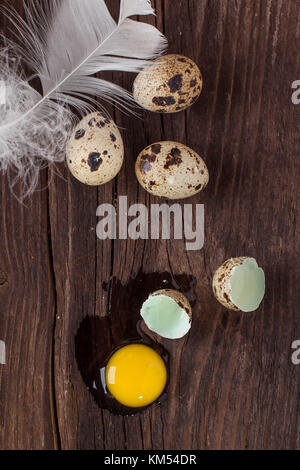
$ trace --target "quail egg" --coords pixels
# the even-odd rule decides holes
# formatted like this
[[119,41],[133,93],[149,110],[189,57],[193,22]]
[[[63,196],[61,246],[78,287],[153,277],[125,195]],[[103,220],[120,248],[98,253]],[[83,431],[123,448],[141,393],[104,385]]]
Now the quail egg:
[[121,135],[115,123],[107,116],[102,113],[95,112],[88,115],[82,119],[73,132],[71,137],[67,145],[66,156],[67,164],[73,176],[81,182],[88,185],[95,186],[102,185],[112,180],[119,172],[122,166],[124,157],[124,147]]
[[207,185],[209,181],[209,173],[206,165],[202,158],[194,151],[180,143],[169,141],[164,141],[153,144],[143,150],[137,158],[135,170],[137,178],[142,187],[151,194],[156,196],[163,197],[173,200],[188,198],[202,191]]
[[184,56],[175,54],[171,54],[158,59],[151,66],[140,72],[134,82],[133,91],[134,97],[138,104],[147,110],[159,113],[176,113],[184,110],[188,108],[198,100],[202,90],[203,82],[201,73],[197,65],[190,59]]

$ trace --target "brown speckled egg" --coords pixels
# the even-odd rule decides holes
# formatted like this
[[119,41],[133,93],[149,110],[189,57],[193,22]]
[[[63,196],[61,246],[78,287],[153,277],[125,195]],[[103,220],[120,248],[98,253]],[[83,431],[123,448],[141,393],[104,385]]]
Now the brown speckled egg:
[[197,101],[202,91],[203,82],[201,73],[197,65],[190,59],[180,55],[173,54],[162,57],[156,60],[153,65],[140,72],[135,80],[133,90],[134,97],[138,104],[149,111],[160,113],[176,113],[185,110]]
[[142,187],[151,194],[155,196],[164,197],[172,200],[187,198],[193,196],[203,190],[207,185],[209,181],[209,173],[206,164],[198,154],[183,144],[175,142],[166,141],[153,144],[143,150],[137,158],[135,170],[137,178]]
[[102,185],[113,179],[119,172],[122,166],[124,157],[124,147],[121,135],[115,123],[108,117],[102,113],[95,112],[84,117],[74,130],[70,139],[67,145],[66,156],[67,164],[73,176],[81,182],[88,185],[95,186]]
[[216,298],[225,308],[236,311],[241,311],[233,303],[230,298],[231,292],[231,284],[230,286],[231,275],[234,268],[240,265],[242,265],[246,257],[240,257],[238,258],[233,258],[228,260],[221,265],[215,273],[213,279],[213,290]]

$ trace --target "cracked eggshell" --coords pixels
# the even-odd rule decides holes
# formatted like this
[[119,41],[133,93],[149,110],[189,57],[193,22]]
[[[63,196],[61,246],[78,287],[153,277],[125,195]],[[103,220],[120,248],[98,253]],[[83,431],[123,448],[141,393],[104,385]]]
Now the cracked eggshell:
[[209,181],[209,173],[206,164],[198,154],[188,147],[180,143],[168,141],[153,144],[143,150],[137,158],[135,169],[137,178],[142,187],[148,192],[154,196],[163,197],[173,200],[187,198],[193,196],[203,190],[207,185]]
[[102,185],[112,180],[119,172],[122,166],[124,158],[124,147],[121,135],[115,123],[108,117],[102,113],[96,112],[88,115],[81,120],[74,130],[67,145],[66,154],[66,160],[69,168],[74,177],[84,184],[94,186]]
[[232,310],[246,312],[253,312],[258,309],[265,295],[265,273],[254,258],[246,257],[241,257],[228,260],[218,269],[214,276],[213,283],[213,287],[216,297],[222,305]]
[[187,313],[191,321],[192,321],[192,309],[190,303],[186,297],[181,292],[171,289],[163,289],[158,291],[157,291],[152,294],[152,297],[163,295],[167,296],[174,300],[178,305],[181,308]]
[[150,330],[151,331],[166,339],[179,339],[185,336],[190,331],[192,320],[192,309],[188,300],[181,292],[170,289],[164,289],[155,292],[149,296],[142,306],[141,315],[145,323]]
[[197,101],[201,93],[203,85],[202,75],[197,65],[190,59],[181,55],[174,54],[164,56],[156,60],[153,65],[140,72],[134,82],[133,91],[134,97],[138,104],[147,110],[159,113],[176,113],[184,110],[188,108]]
[[235,311],[240,311],[240,309],[234,305],[230,298],[231,294],[231,276],[235,267],[242,265],[246,257],[241,257],[239,258],[233,258],[226,261],[221,265],[215,273],[213,279],[213,291],[217,300],[226,308]]

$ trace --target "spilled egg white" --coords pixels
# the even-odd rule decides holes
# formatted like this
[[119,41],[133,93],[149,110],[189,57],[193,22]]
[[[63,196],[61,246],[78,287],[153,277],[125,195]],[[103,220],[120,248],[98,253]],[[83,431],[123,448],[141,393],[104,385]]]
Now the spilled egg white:
[[203,85],[202,75],[197,65],[190,59],[184,56],[176,54],[170,54],[156,60],[153,65],[140,72],[134,83],[133,90],[134,97],[138,104],[147,110],[158,113],[176,113],[187,109],[197,101],[201,93]]
[[203,190],[207,185],[209,181],[209,173],[206,165],[202,158],[194,151],[188,147],[180,143],[169,141],[164,141],[153,144],[143,150],[139,155],[137,159],[135,169],[137,178],[142,187],[148,192],[154,196],[163,197],[173,200],[187,198],[193,196]]
[[185,336],[190,331],[192,320],[192,309],[188,300],[181,292],[170,289],[166,289],[157,291],[150,295],[141,308],[141,315],[146,325],[149,329],[151,331],[166,339],[179,339]]
[[102,185],[112,180],[119,172],[122,166],[124,158],[124,147],[121,135],[115,123],[108,117],[102,113],[95,112],[84,117],[76,127],[73,132],[67,145],[66,156],[66,161],[69,168],[74,177],[84,184],[94,186]]

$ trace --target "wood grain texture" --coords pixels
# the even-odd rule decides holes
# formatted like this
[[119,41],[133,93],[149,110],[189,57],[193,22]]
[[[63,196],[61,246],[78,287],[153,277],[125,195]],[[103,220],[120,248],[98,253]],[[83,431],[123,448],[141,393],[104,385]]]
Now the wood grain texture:
[[[19,449],[228,449],[300,449],[300,424],[299,401],[300,369],[291,363],[291,342],[300,338],[299,284],[300,280],[299,212],[300,208],[299,107],[291,103],[291,83],[299,78],[300,0],[155,0],[157,17],[150,18],[169,38],[171,51],[189,56],[199,64],[204,78],[204,89],[200,100],[188,111],[177,115],[163,116],[144,113],[142,121],[111,110],[117,123],[123,130],[127,158],[123,170],[114,182],[99,188],[88,188],[75,181],[63,164],[59,169],[64,178],[42,174],[41,187],[50,182],[49,189],[36,193],[23,208],[11,196],[5,175],[1,178],[0,259],[0,338],[6,341],[8,364],[0,367],[0,448]],[[171,382],[167,402],[134,417],[118,417],[99,409],[86,389],[77,367],[74,351],[74,337],[81,321],[87,315],[106,316],[109,294],[101,286],[114,276],[124,283],[141,269],[146,272],[188,273],[197,278],[197,304],[194,310],[193,328],[187,338],[177,343],[164,342],[171,355]],[[162,139],[179,141],[191,147],[204,157],[211,174],[211,181],[206,191],[187,202],[205,203],[206,246],[200,252],[186,252],[183,241],[101,241],[96,238],[96,208],[102,202],[115,203],[118,195],[127,195],[129,204],[158,202],[139,187],[134,175],[135,158],[145,146]],[[213,273],[226,258],[241,255],[254,256],[266,271],[267,291],[262,307],[255,313],[244,315],[226,311],[213,298],[211,284]],[[109,78],[130,89],[134,78],[130,75],[113,73]],[[111,0],[109,4],[116,15],[118,2]],[[20,12],[22,0],[14,0],[13,4]]]

